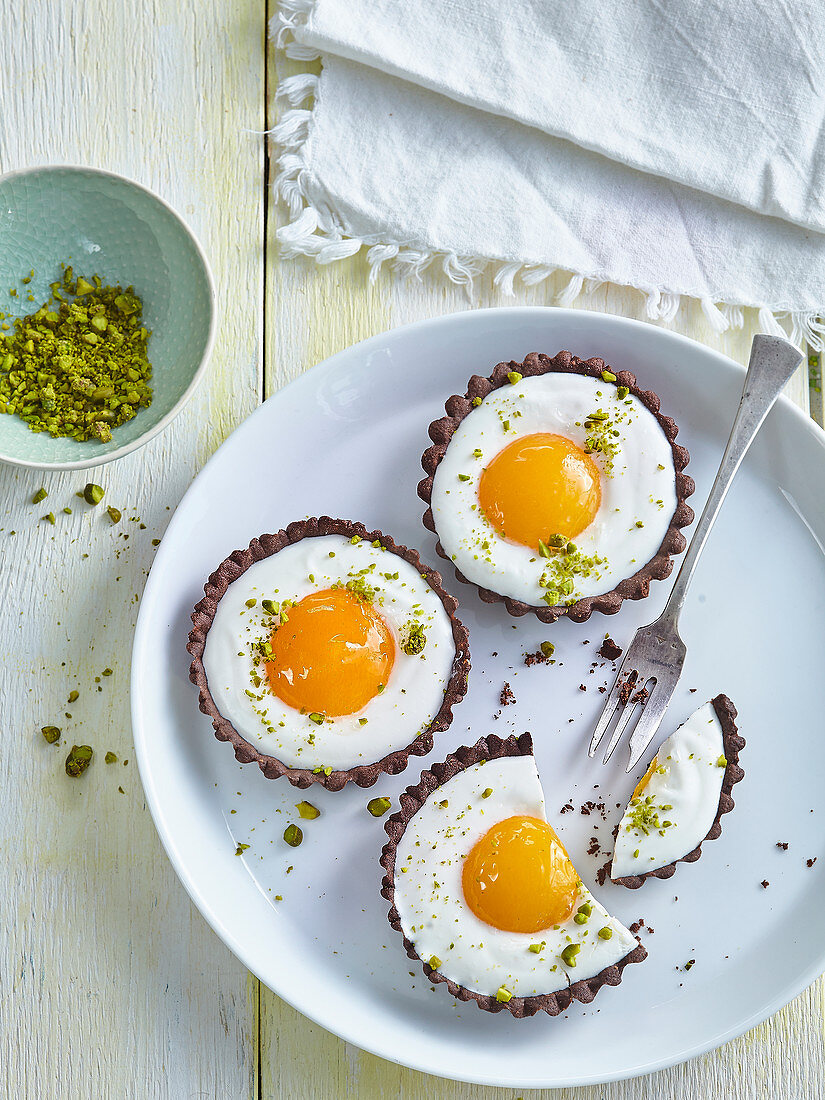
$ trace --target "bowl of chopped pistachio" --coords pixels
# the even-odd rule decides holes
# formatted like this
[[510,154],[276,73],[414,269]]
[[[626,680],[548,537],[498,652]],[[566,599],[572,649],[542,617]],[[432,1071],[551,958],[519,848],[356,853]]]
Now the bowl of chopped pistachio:
[[174,210],[146,188],[116,174],[86,167],[46,166],[0,175],[0,460],[34,468],[79,469],[100,464],[128,454],[158,433],[179,413],[205,371],[214,338],[215,292],[209,265],[197,240]]

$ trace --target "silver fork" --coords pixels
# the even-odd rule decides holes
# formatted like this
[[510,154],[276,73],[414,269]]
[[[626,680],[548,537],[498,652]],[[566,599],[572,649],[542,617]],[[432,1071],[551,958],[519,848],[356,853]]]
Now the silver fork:
[[607,748],[603,763],[608,762],[628,726],[638,703],[643,709],[630,740],[630,755],[626,771],[630,772],[650,745],[669,705],[684,664],[686,647],[678,632],[678,619],[698,560],[734,477],[748,449],[776,399],[804,357],[795,346],[780,338],[757,334],[753,341],[749,365],[739,406],[715,480],[663,612],[656,621],[639,629],[627,650],[590,744],[589,755],[593,757],[619,707],[621,713]]

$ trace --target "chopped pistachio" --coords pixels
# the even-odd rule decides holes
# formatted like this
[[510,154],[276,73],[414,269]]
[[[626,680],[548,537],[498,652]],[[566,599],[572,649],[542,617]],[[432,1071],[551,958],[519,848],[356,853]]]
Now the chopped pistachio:
[[118,759],[117,755],[111,751],[107,751],[104,759],[106,764],[110,764],[117,763]]
[[88,483],[83,490],[83,499],[89,504],[95,506],[100,503],[104,495],[104,491],[102,487],[93,483]]
[[508,1003],[512,998],[513,994],[503,985],[499,987],[496,993],[496,1001],[499,1003]]
[[73,690],[69,693],[68,700],[69,703],[74,703],[79,697],[79,693],[77,690]]
[[718,767],[726,767],[728,762],[724,755],[720,755],[717,760],[716,763]]
[[406,624],[402,633],[401,648],[408,655],[413,656],[421,653],[424,649],[426,645],[426,633],[422,624],[412,620]]
[[391,800],[386,797],[377,797],[370,800],[367,805],[368,812],[374,817],[381,817],[388,812],[391,806]]
[[472,476],[460,473],[458,476],[458,480],[463,482],[467,482],[471,480],[471,477]]
[[432,970],[437,971],[442,964],[442,960],[436,955],[432,955],[428,961],[428,964]]
[[570,943],[561,952],[561,957],[564,963],[569,967],[574,968],[576,965],[576,957],[580,950],[582,945],[575,943]]
[[315,806],[307,801],[303,801],[295,805],[302,819],[311,820],[317,819],[322,812]]
[[47,522],[51,525],[54,525],[56,521],[54,514],[50,512],[42,517],[42,520]]
[[235,851],[235,855],[238,856],[242,855],[244,851],[249,849],[250,845],[246,843],[238,843]]
[[611,372],[607,370],[603,370],[601,373],[602,380],[609,383],[616,382],[617,376]]
[[299,826],[293,824],[289,824],[284,831],[283,836],[284,841],[291,847],[297,847],[302,843],[303,837],[303,833]]
[[541,941],[540,943],[531,944],[528,948],[529,951],[535,954],[539,954],[546,945],[545,941]]
[[107,513],[113,525],[119,523],[122,517],[121,511],[110,505],[107,509]]
[[619,399],[624,399],[628,397],[629,393],[628,387],[624,386],[617,386],[617,395]]
[[311,712],[308,716],[310,721],[317,725],[322,725],[325,719],[325,716],[319,712]]
[[78,777],[83,774],[90,764],[93,756],[93,750],[90,746],[84,745],[80,746],[74,745],[70,751],[65,762],[65,766],[66,774],[71,777]]
[[518,383],[522,380],[523,376],[522,374],[516,371],[511,371],[507,373],[507,378],[510,384],[514,385]]
[[361,574],[348,580],[345,586],[347,590],[351,592],[365,602],[370,603],[374,601],[377,595],[377,589],[368,582],[365,575]]
[[41,732],[45,740],[50,744],[54,744],[59,740],[62,731],[59,727],[53,726],[45,726],[41,728]]
[[544,641],[540,643],[540,649],[543,655],[548,658],[552,656],[555,650],[555,647],[553,643],[549,641]]
[[256,606],[258,600],[251,598],[245,601],[245,606],[248,608],[252,608]]
[[490,797],[493,793],[493,789],[488,787],[482,792],[481,797],[485,799]]
[[[97,274],[90,283],[83,276],[74,281],[72,268],[65,267],[62,280],[51,284],[54,303],[48,301],[28,316],[14,319],[14,331],[1,340],[7,352],[0,354],[0,411],[19,415],[33,431],[48,431],[54,437],[111,440],[111,429],[134,417],[139,407],[149,406],[153,398],[149,378],[153,369],[145,352],[151,333],[139,323],[142,306],[131,287],[105,287]],[[26,300],[35,300],[30,291]]]
[[102,670],[102,675],[107,677],[113,675],[113,671],[112,669],[107,667]]
[[472,406],[474,407],[478,407],[482,403],[482,399],[479,397],[474,397],[471,402]]
[[261,607],[265,613],[276,617],[280,611],[280,606],[278,602],[267,599],[261,599]]
[[613,932],[611,928],[607,926],[605,926],[598,931],[598,935],[600,939],[608,940],[612,938]]
[[38,504],[48,496],[48,494],[44,487],[42,487],[36,491],[32,497],[32,504]]

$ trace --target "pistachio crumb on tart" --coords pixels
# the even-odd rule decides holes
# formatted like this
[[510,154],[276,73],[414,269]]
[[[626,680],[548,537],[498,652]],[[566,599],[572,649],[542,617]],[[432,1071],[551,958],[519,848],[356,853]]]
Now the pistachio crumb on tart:
[[257,763],[267,778],[285,777],[298,788],[317,783],[336,792],[349,783],[371,787],[381,774],[398,774],[407,767],[409,758],[431,752],[434,734],[450,727],[453,708],[465,696],[470,662],[467,631],[456,615],[457,601],[444,590],[439,573],[422,563],[416,551],[397,544],[388,536],[356,522],[323,516],[289,524],[284,530],[254,538],[247,549],[232,552],[207,579],[203,597],[194,608],[187,648],[191,655],[190,678],[199,690],[199,709],[211,717],[217,739],[232,743],[237,761]]
[[459,580],[475,586],[483,602],[502,602],[513,617],[533,613],[545,624],[565,616],[582,623],[595,611],[613,615],[625,599],[638,600],[648,596],[651,580],[667,578],[686,543],[681,529],[693,521],[693,511],[685,500],[695,490],[692,478],[684,472],[690,456],[675,440],[678,429],[673,419],[661,413],[658,395],[641,389],[630,371],[612,371],[600,357],[584,361],[564,350],[552,358],[533,352],[522,362],[500,362],[489,377],[473,376],[464,395],[453,395],[444,403],[447,415],[429,425],[432,444],[421,457],[425,473],[417,492],[427,505],[423,524],[437,535],[437,553],[452,562]]
[[626,965],[644,960],[647,952],[634,935],[604,909],[583,884],[547,819],[529,734],[501,739],[491,734],[471,747],[463,747],[426,771],[400,798],[400,809],[384,824],[388,837],[380,861],[385,872],[381,894],[390,903],[389,922],[401,935],[408,958],[420,961],[429,981],[446,986],[452,996],[490,1012],[508,1011],[517,1019],[543,1012],[556,1016],[575,1001],[590,1003],[603,985],[619,985]]

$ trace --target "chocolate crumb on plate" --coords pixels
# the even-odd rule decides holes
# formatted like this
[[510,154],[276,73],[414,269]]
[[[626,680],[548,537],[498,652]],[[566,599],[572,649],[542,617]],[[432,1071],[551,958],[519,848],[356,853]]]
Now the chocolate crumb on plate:
[[769,888],[769,884],[768,880],[762,880],[761,882],[761,886],[765,889]]
[[609,635],[607,635],[598,651],[599,655],[610,661],[615,661],[621,656],[623,651]]
[[500,706],[505,706],[514,704],[516,700],[515,696],[508,682],[505,682],[501,690],[499,697]]

